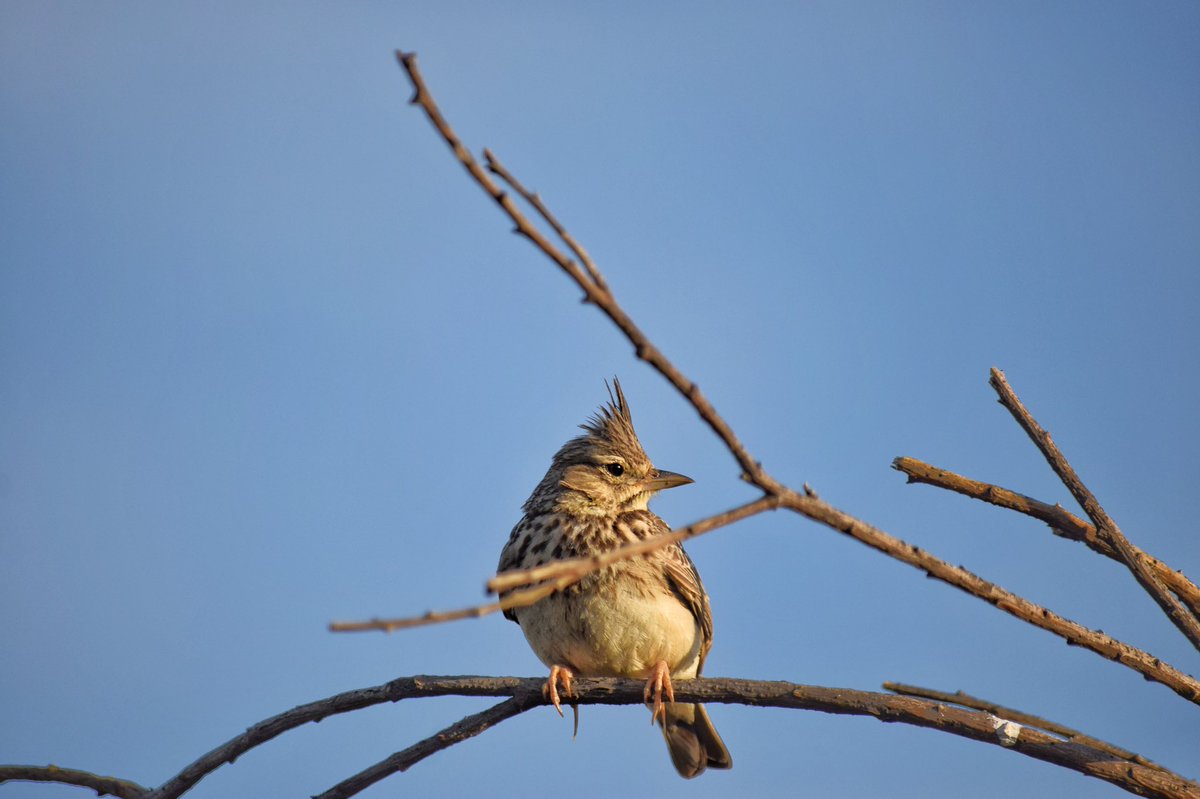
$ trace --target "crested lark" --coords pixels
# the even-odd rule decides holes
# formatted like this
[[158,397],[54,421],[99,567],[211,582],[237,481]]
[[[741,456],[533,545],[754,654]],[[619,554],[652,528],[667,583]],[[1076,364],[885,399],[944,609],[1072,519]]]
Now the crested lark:
[[[672,761],[682,777],[693,778],[708,768],[730,768],[733,760],[701,704],[675,704],[671,680],[698,677],[712,642],[712,619],[708,600],[695,566],[679,544],[671,544],[641,558],[618,562],[532,605],[504,611],[506,617],[519,623],[533,651],[551,671],[546,690],[560,714],[559,683],[568,697],[573,676],[646,678],[645,697],[663,731]],[[633,429],[629,408],[618,381],[614,380],[615,397],[584,425],[585,434],[566,442],[555,456],[549,470],[523,506],[525,515],[513,530],[500,556],[499,571],[530,568],[561,558],[585,557],[670,531],[669,526],[646,507],[655,492],[692,482],[689,477],[653,468]]]

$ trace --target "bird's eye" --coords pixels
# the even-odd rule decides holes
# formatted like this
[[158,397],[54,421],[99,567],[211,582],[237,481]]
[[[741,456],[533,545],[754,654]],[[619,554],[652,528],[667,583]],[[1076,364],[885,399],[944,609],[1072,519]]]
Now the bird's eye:
[[615,462],[607,464],[604,468],[612,475],[619,478],[624,472],[624,465]]

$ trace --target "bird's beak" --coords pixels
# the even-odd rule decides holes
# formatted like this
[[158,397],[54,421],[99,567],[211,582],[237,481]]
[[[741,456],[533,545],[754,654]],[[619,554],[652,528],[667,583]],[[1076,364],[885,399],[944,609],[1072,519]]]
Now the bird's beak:
[[664,470],[655,470],[652,474],[640,483],[640,487],[643,491],[654,492],[693,483],[692,479],[684,475]]

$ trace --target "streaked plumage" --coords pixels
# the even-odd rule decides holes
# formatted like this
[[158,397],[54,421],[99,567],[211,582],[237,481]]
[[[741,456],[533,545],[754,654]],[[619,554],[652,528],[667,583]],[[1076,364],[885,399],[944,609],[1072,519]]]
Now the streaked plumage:
[[[670,678],[685,679],[698,676],[712,643],[712,619],[708,598],[692,561],[678,544],[662,547],[645,558],[623,561],[588,576],[578,583],[531,606],[505,611],[507,617],[519,623],[536,655],[552,670],[548,690],[555,699],[560,680],[568,691],[571,676],[608,676],[647,679],[648,699],[657,677],[663,692],[670,696]],[[637,438],[620,384],[614,380],[615,397],[584,425],[585,434],[566,442],[555,456],[549,470],[524,505],[524,516],[514,529],[500,557],[499,571],[534,567],[557,559],[586,556],[670,531],[668,524],[646,508],[650,497],[659,490],[692,482],[684,476],[655,469]],[[684,777],[694,777],[709,767],[731,768],[731,758],[702,705],[669,703],[664,707],[656,694],[655,711],[677,770]]]

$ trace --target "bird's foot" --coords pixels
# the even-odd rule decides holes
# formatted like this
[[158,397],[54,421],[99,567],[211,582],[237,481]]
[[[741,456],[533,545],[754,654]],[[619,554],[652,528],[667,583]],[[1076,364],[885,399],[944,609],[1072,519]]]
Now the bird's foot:
[[664,694],[669,702],[673,705],[675,701],[669,668],[665,661],[659,661],[653,668],[648,677],[644,690],[644,699],[646,703],[652,705],[652,714],[651,723],[658,721],[660,716],[665,720],[666,708],[663,699]]
[[551,669],[549,677],[543,688],[543,695],[548,698],[560,716],[564,715],[561,706],[560,695],[557,684],[561,683],[563,696],[571,698],[571,686],[574,675],[572,671],[565,667],[554,665]]

